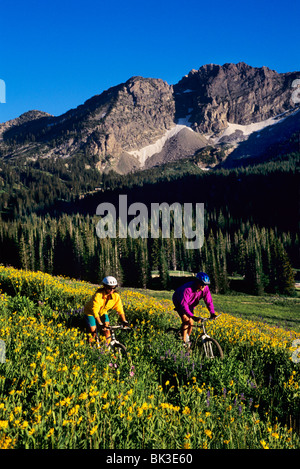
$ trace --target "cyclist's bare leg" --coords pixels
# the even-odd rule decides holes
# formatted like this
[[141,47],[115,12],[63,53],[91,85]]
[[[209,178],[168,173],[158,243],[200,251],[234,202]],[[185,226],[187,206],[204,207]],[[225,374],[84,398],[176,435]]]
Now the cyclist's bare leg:
[[89,326],[88,331],[88,341],[90,345],[96,340],[97,336],[97,330],[96,326]]
[[187,339],[187,335],[190,336],[192,331],[192,327],[194,323],[193,319],[184,314],[184,315],[181,316],[182,323],[181,330],[183,340],[185,343]]
[[103,332],[105,336],[107,345],[110,343],[111,337],[110,330],[105,328],[109,326],[109,322],[105,322],[104,325],[105,327],[103,328]]

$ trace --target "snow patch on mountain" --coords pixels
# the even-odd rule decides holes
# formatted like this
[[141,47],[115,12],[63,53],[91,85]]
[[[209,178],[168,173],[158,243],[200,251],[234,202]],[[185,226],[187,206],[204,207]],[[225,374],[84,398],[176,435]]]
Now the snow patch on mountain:
[[[243,125],[231,123],[228,123],[228,126],[221,135],[216,138],[210,138],[215,144],[223,142],[227,140],[231,136],[236,133],[236,141],[240,141],[252,134],[252,133],[257,132],[267,127],[276,125],[284,120],[290,115],[291,115],[291,111],[287,111],[283,113],[271,118],[256,123],[252,123],[247,125]],[[298,108],[296,112],[300,111]],[[256,136],[259,137],[260,133]]]
[[178,125],[182,125],[187,127],[191,127],[192,123],[191,125],[190,119],[192,114],[191,114],[193,110],[194,109],[190,108],[188,110],[189,114],[182,118],[179,118],[177,122]]
[[131,155],[137,158],[142,166],[144,166],[146,160],[153,155],[157,153],[161,152],[167,140],[171,138],[182,130],[187,129],[192,132],[194,131],[188,126],[180,124],[176,124],[174,127],[169,130],[167,130],[165,134],[153,144],[144,147],[140,149],[127,152]]

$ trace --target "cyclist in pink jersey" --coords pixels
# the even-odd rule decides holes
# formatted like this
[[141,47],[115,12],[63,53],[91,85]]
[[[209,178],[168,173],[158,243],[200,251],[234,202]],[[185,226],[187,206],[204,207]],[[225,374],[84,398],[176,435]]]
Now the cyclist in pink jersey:
[[182,336],[184,342],[188,342],[192,330],[193,322],[199,320],[193,313],[194,308],[198,305],[201,299],[203,299],[209,311],[212,319],[216,317],[213,302],[209,288],[210,280],[208,275],[203,272],[199,272],[196,276],[195,280],[188,282],[176,289],[173,295],[173,302],[176,310],[181,318],[182,324]]

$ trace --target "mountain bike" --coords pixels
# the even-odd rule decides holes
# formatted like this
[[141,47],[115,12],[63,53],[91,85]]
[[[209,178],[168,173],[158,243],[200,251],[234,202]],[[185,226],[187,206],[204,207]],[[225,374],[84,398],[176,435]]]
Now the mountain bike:
[[[115,333],[117,329],[124,331],[132,331],[131,327],[126,326],[122,325],[117,325],[113,326],[103,326],[99,328],[102,329],[105,327],[105,329],[110,331],[111,335],[110,342],[105,346],[112,352],[112,358],[116,361],[112,366],[117,369],[120,364],[128,364],[129,369],[132,369],[132,364],[131,359],[126,348],[124,344],[117,340]],[[98,333],[97,329],[96,339],[97,343],[97,348],[103,349],[102,348]]]
[[[203,331],[195,338],[190,338],[190,340],[186,345],[191,351],[195,356],[199,356],[200,359],[205,357],[211,359],[215,358],[219,358],[223,359],[224,356],[223,351],[220,345],[214,338],[210,337],[206,331],[205,323],[211,320],[215,320],[221,315],[217,315],[214,319],[210,318],[200,318],[200,321],[192,326],[194,328],[199,328]],[[166,330],[167,333],[174,333],[182,342],[181,328],[171,327]]]

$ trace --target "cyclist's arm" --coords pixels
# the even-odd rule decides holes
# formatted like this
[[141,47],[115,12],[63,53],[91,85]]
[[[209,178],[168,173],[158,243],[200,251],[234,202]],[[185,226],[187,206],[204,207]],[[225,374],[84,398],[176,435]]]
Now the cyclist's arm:
[[101,320],[99,316],[96,316],[95,319],[97,323],[97,325],[102,327],[103,326],[105,325],[101,322]]
[[116,302],[114,308],[114,309],[118,314],[121,321],[122,322],[128,324],[127,320],[126,319],[122,303],[120,296],[117,294],[116,293],[117,297]]
[[103,323],[100,316],[100,312],[103,313],[103,299],[100,293],[96,293],[93,298],[90,308],[90,315],[91,313],[94,317],[98,325],[103,327],[104,325],[104,321]]
[[103,324],[102,323],[99,316],[101,307],[102,305],[102,300],[100,294],[96,293],[96,295],[94,296],[91,308],[91,311],[96,320],[99,325]]
[[84,308],[84,313],[88,315],[92,315],[97,321],[97,317],[99,320],[99,315],[101,307],[101,299],[100,295],[96,293],[92,297],[86,304]]
[[203,298],[207,308],[209,310],[210,314],[212,317],[215,316],[215,312],[212,297],[210,291],[208,287],[209,286],[206,286],[203,292]]

